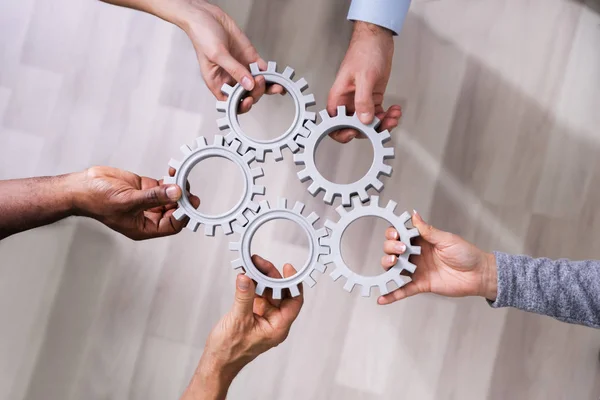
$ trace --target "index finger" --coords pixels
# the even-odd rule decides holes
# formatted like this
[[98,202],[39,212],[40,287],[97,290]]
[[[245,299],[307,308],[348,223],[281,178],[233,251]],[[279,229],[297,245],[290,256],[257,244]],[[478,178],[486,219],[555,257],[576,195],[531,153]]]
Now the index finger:
[[390,227],[386,229],[385,234],[385,238],[388,240],[398,240],[399,238],[399,234],[397,230],[393,227]]
[[[290,325],[297,317],[303,305],[304,301],[303,285],[300,282],[299,287],[299,295],[295,297],[288,297],[281,301],[280,308],[281,314],[286,325]],[[291,264],[284,264],[284,274],[285,278],[293,276],[297,272]]]

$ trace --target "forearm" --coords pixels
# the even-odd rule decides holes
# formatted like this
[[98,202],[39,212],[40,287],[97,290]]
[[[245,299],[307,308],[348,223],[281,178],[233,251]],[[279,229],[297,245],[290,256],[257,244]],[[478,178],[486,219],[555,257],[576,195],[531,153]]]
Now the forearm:
[[380,26],[385,28],[397,35],[401,30],[410,6],[411,0],[352,0],[348,14],[349,20],[366,22]]
[[41,177],[26,179],[0,181],[0,240],[16,233],[52,223],[74,214],[73,199],[73,182],[75,178],[74,174],[69,174],[52,177]]
[[186,390],[180,400],[225,400],[229,387],[239,370],[223,366],[216,362],[211,357],[204,354],[201,359],[197,368]]
[[550,316],[566,322],[580,324],[592,327],[600,328],[600,261],[588,261],[552,260],[545,258],[534,259],[526,256],[516,256],[495,252],[498,277],[497,299],[492,303],[492,307],[514,307],[522,310]]
[[166,21],[175,24],[184,30],[189,13],[194,10],[192,6],[207,3],[205,0],[101,0],[101,1],[115,5],[142,11],[156,16]]

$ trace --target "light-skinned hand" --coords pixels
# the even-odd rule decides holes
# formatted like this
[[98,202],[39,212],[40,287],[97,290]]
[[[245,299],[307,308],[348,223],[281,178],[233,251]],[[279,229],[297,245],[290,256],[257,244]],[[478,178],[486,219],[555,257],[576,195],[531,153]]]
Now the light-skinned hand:
[[[354,29],[351,41],[328,97],[327,108],[328,113],[332,116],[336,115],[338,106],[345,105],[348,113],[357,113],[360,121],[366,124],[370,124],[376,115],[381,121],[379,130],[392,130],[397,126],[402,115],[402,111],[399,105],[392,105],[386,111],[383,106],[384,96],[391,70],[394,49],[392,32],[384,28],[364,22],[358,21],[354,23]],[[356,137],[363,138],[357,131],[350,129],[344,129],[330,134],[334,140],[345,144]]]
[[[411,256],[411,260],[417,267],[414,273],[410,275],[413,280],[404,286],[378,299],[378,304],[388,304],[421,293],[429,292],[448,297],[481,296],[495,301],[497,288],[497,279],[496,264],[494,255],[481,250],[457,235],[439,230],[426,223],[415,210],[412,219],[413,226],[419,230],[421,236],[415,239],[415,244],[421,246],[421,256]],[[398,241],[398,232],[390,226],[385,233],[384,251],[387,255],[383,256],[381,263],[384,269],[389,269],[396,263],[398,254],[403,254],[406,248],[403,243]]]

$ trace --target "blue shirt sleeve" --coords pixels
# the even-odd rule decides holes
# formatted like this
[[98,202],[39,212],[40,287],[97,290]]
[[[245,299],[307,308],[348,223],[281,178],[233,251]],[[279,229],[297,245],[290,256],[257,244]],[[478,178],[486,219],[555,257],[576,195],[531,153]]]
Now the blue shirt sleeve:
[[348,15],[348,20],[369,22],[388,29],[398,35],[400,32],[405,18],[408,12],[411,0],[352,0]]

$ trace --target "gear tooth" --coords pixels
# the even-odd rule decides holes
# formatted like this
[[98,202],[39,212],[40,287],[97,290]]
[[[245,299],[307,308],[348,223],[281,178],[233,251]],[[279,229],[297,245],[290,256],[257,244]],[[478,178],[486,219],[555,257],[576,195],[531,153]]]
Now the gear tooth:
[[235,153],[239,154],[239,149],[241,145],[240,141],[234,140],[229,144],[229,149]]
[[[325,227],[328,229],[333,231],[336,227],[337,224],[329,219],[325,221],[324,226]],[[338,213],[340,212],[336,209],[338,212]],[[341,213],[340,215],[342,215]]]
[[[225,222],[221,224],[221,226],[223,230],[225,235],[229,235],[233,233],[232,224],[231,222]],[[243,215],[239,217],[238,218],[238,219],[243,217]]]
[[300,136],[300,135],[296,137],[295,142],[300,146],[304,148],[306,147],[306,141],[307,143],[306,137]]
[[313,123],[316,119],[316,113],[314,112],[309,111],[305,111],[304,115],[304,119],[307,120],[313,121]]
[[260,162],[264,162],[265,158],[265,150],[263,149],[256,149],[255,152],[256,161]]
[[245,268],[244,267],[244,265],[242,259],[236,259],[232,261],[230,263],[233,269],[237,270]]
[[329,113],[328,115],[327,110],[321,110],[319,113],[321,120],[325,121],[330,119]]
[[301,294],[300,293],[299,289],[297,285],[292,285],[288,288],[292,297],[297,297]]
[[335,281],[336,281],[343,275],[341,270],[339,268],[335,268],[330,274],[330,277]]
[[257,213],[260,208],[260,205],[257,203],[253,201],[252,201],[248,203],[248,209],[255,213]]
[[186,225],[186,228],[189,230],[193,232],[196,232],[200,224],[200,222],[190,218],[190,219]]
[[264,195],[265,193],[265,186],[259,185],[254,185],[252,189],[252,193],[256,195]]
[[290,140],[287,144],[287,146],[290,150],[292,153],[296,153],[299,149],[299,147],[297,143],[294,140]]
[[293,79],[295,73],[294,69],[288,66],[287,65],[282,74],[283,76],[291,80],[292,79]]
[[233,92],[233,87],[226,83],[224,83],[221,88],[221,92],[225,95],[230,96]]
[[186,215],[185,210],[184,212],[183,208],[177,208],[172,215],[177,221],[181,221]]
[[387,143],[391,138],[390,132],[388,130],[384,130],[379,133],[381,142],[383,144]]
[[260,167],[256,167],[251,170],[251,174],[254,179],[256,179],[264,176],[264,172],[262,168]]
[[355,284],[351,279],[348,279],[345,284],[344,283],[343,289],[348,292],[352,292],[353,288],[354,288]]
[[380,124],[381,123],[380,119],[375,116],[370,124],[367,125],[368,127],[373,129],[377,129],[377,128]]
[[316,282],[311,276],[312,275],[307,274],[304,278],[302,282],[312,288],[313,287],[315,286]]
[[244,232],[244,227],[239,224],[240,223],[236,223],[238,222],[232,224],[233,231],[240,234]]
[[225,142],[224,139],[225,138],[221,135],[217,134],[215,136],[214,134],[213,145],[216,146],[223,147]]
[[330,247],[331,245],[331,239],[328,237],[321,237],[319,241],[320,245]]
[[307,169],[306,168],[302,170],[298,172],[297,171],[297,176],[301,182],[304,182],[310,178],[310,176]]
[[187,145],[182,145],[180,148],[181,152],[186,156],[187,156],[192,153],[192,149]]
[[[232,131],[230,131],[225,137],[225,141],[228,143],[233,143],[231,142],[236,141],[236,134]],[[244,153],[240,151],[240,154],[242,154]],[[243,148],[243,143],[241,147]]]
[[170,176],[167,176],[163,178],[163,184],[167,185],[170,184],[176,184],[176,180],[175,178]]
[[320,260],[324,265],[331,264],[334,262],[333,257],[331,254],[328,254],[321,257],[320,256]]
[[351,197],[349,193],[345,192],[346,193],[342,193],[341,198],[342,205],[346,206],[350,206],[351,204]]
[[370,206],[375,207],[379,207],[379,196],[378,196],[375,195],[370,197]]
[[[237,217],[236,220],[236,221],[239,225],[244,226],[248,223],[248,219],[243,213]],[[226,234],[230,234],[228,233],[226,232]],[[230,229],[232,228],[230,227],[229,227]],[[224,229],[225,231],[225,226]],[[226,223],[225,225],[227,225]]]
[[389,293],[389,291],[387,287],[387,283],[380,283],[378,286],[380,293],[380,295],[384,295]]
[[314,182],[308,187],[308,191],[312,196],[316,196],[317,194],[321,189],[319,185],[315,182]]
[[384,147],[383,150],[383,158],[386,159],[393,159],[395,155],[394,148],[392,147]]
[[411,246],[410,249],[410,254],[413,255],[421,255],[421,246]]
[[278,198],[278,208],[283,209],[287,209],[287,199],[283,197],[279,197],[281,198]]
[[268,62],[267,71],[272,72],[277,72],[277,66],[276,62],[272,61],[270,61]]
[[323,200],[326,204],[331,205],[333,202],[335,193],[334,192],[330,190],[331,191],[326,191],[324,196]]
[[391,211],[389,212],[393,213],[397,206],[397,202],[390,200],[386,206],[386,210]]
[[[353,208],[357,208],[362,206],[362,203],[360,199],[356,197],[354,197],[351,199],[351,203]],[[371,204],[373,204],[372,201],[371,199]]]
[[266,288],[265,284],[259,283],[256,285],[256,289],[255,293],[260,296],[262,296],[263,295]]
[[[330,248],[331,247],[322,245],[320,246],[319,247],[319,251],[318,249],[319,255],[329,255],[330,253]],[[323,238],[327,237],[328,236],[324,236]],[[323,229],[325,229],[324,227]]]
[[204,230],[204,234],[207,236],[214,236],[215,234],[215,228],[217,228],[213,225],[205,225]]
[[[273,148],[272,151],[275,161],[279,161],[283,160],[283,157],[282,152],[280,148],[276,147],[277,148]],[[263,159],[258,159],[259,161],[264,161],[264,152],[260,155],[262,158]],[[258,152],[262,152],[262,149],[258,150],[257,151],[257,158],[258,158]]]
[[315,212],[311,212],[311,213],[307,218],[308,222],[312,225],[314,225],[317,221],[319,218],[319,217]]
[[383,182],[376,178],[373,178],[369,180],[369,186],[374,188],[377,192],[380,192],[383,188]]
[[314,264],[314,270],[315,270],[321,273],[325,273],[326,269],[325,265],[323,263],[319,262],[318,262]]
[[416,266],[416,265],[410,262],[407,262],[402,264],[403,269],[411,273],[414,273],[417,267]]
[[228,247],[230,251],[240,251],[241,249],[241,243],[239,242],[229,242],[229,243]]
[[254,76],[260,73],[260,69],[257,62],[253,62],[255,63],[251,63],[249,66],[251,74]]
[[403,224],[406,224],[410,219],[411,221],[411,215],[406,211],[399,216],[399,218]]
[[[240,151],[239,149],[239,154],[244,155],[249,152],[249,148],[247,144],[243,142],[241,142]],[[254,152],[250,152],[254,155],[255,156]]]
[[225,130],[230,128],[228,119],[224,117],[217,120],[217,125],[220,131]]
[[207,142],[205,137],[201,136],[196,138],[196,144],[198,149],[201,149],[207,147]]
[[361,296],[364,297],[370,297],[371,291],[371,287],[366,285],[361,287]]
[[295,82],[296,87],[302,92],[308,88],[308,83],[305,78],[300,78],[299,80]]
[[339,214],[340,217],[344,217],[347,213],[347,212],[346,208],[342,205],[336,207],[335,211]]
[[390,177],[392,174],[393,170],[392,166],[385,164],[381,164],[379,167],[379,172],[384,175]]
[[272,288],[272,298],[275,299],[281,299],[282,297],[281,288]]
[[346,116],[346,107],[342,105],[337,107],[337,115],[340,116]]
[[323,237],[327,236],[327,230],[325,228],[321,228],[316,231],[316,236],[320,238]]
[[308,107],[312,106],[316,104],[315,98],[313,94],[303,95],[303,101],[306,107]]
[[364,188],[360,188],[357,192],[358,192],[358,194],[360,201],[364,203],[365,202],[369,200],[369,196],[367,192]]
[[217,111],[224,112],[226,112],[227,108],[227,102],[225,101],[216,101],[216,107]]
[[271,208],[268,201],[267,200],[263,200],[259,202],[261,211],[270,210]]
[[[310,130],[304,126],[302,126],[299,131],[299,132],[300,137],[306,138],[310,136]],[[311,121],[314,125],[314,121],[316,118],[316,114],[314,113],[310,113],[313,114],[314,114],[312,119],[310,119],[310,123]]]
[[402,275],[397,275],[392,278],[392,279],[396,284],[399,288],[405,285],[410,282],[411,282],[411,279]]
[[247,152],[246,151],[243,155],[243,159],[248,165],[256,159],[256,155],[255,152],[251,151]]
[[301,202],[297,201],[296,202],[294,205],[293,210],[296,213],[301,215],[305,207],[305,204]]
[[304,126],[308,129],[310,133],[314,133],[314,132],[318,131],[318,128],[316,124],[312,121],[306,121],[305,125]]
[[420,234],[418,230],[419,229],[414,228],[413,229],[409,229],[407,232],[408,238],[411,239],[415,237],[418,237]]

